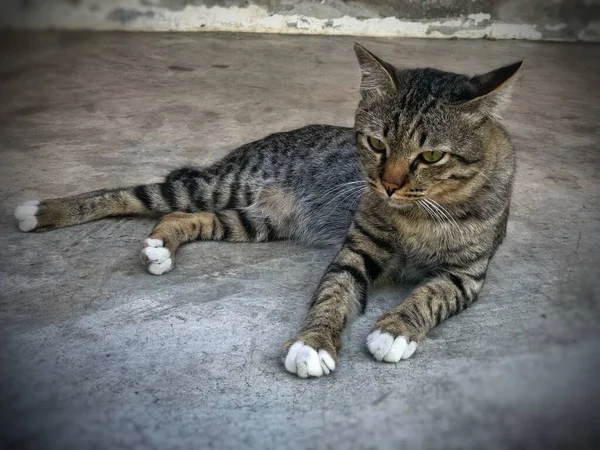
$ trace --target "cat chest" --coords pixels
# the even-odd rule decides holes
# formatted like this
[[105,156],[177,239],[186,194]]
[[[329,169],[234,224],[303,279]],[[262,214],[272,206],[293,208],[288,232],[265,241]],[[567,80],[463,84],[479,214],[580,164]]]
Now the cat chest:
[[474,241],[472,236],[458,230],[447,227],[432,226],[427,224],[419,226],[404,226],[398,236],[398,257],[402,262],[403,268],[416,272],[426,272],[438,270],[447,265],[454,265],[457,261],[464,260],[466,255],[479,253],[483,250],[479,243]]

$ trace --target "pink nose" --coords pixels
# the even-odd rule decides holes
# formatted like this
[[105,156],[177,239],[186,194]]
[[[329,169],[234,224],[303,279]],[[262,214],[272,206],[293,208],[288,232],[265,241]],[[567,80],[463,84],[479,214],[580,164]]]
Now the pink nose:
[[387,193],[391,197],[394,192],[402,188],[408,182],[408,164],[404,161],[400,161],[388,160],[384,166],[381,178],[381,182]]
[[396,190],[400,189],[400,187],[398,184],[389,182],[382,179],[382,184],[386,191],[389,197],[390,196],[391,197]]

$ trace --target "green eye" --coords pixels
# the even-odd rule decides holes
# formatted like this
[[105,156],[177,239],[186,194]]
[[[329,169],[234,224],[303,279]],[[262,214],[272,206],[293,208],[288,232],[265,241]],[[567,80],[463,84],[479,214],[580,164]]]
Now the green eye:
[[380,153],[385,151],[386,147],[385,143],[375,137],[369,136],[367,140],[371,148],[375,151]]
[[437,162],[441,160],[445,154],[444,152],[440,151],[426,151],[421,154],[423,160],[427,163],[433,163]]

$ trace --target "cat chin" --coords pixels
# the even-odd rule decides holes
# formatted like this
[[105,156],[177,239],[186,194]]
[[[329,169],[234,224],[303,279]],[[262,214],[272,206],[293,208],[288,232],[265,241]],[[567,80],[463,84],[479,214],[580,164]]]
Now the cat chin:
[[402,211],[406,211],[414,207],[414,202],[408,201],[404,201],[400,202],[391,200],[388,200],[388,205],[394,208]]

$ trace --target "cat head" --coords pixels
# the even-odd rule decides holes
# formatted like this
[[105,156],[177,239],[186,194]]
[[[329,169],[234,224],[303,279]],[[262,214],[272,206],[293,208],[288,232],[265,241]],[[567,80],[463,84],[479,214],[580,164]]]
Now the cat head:
[[522,62],[511,64],[481,75],[469,76],[432,69],[397,69],[356,43],[355,48],[362,74],[360,89],[361,99],[355,116],[355,128],[360,157],[368,183],[394,206],[400,208],[409,208],[426,199],[449,206],[464,203],[486,184],[501,175],[501,170],[509,170],[512,159],[498,153],[512,153],[512,148],[497,122],[501,108],[508,97],[510,86],[508,82],[521,66]]

